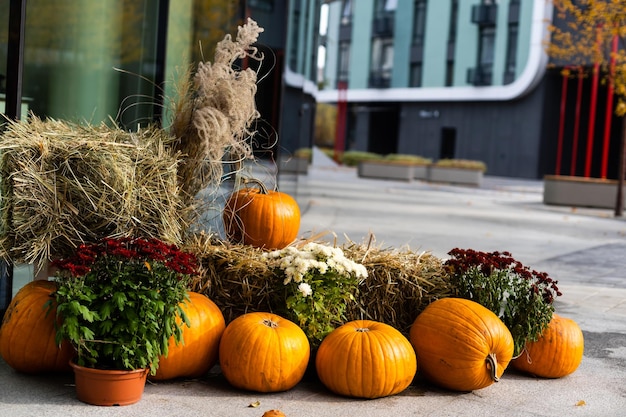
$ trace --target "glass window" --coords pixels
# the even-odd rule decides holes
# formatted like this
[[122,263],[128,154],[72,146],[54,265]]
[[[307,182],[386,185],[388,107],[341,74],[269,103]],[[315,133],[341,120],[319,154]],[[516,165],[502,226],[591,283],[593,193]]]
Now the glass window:
[[491,67],[493,64],[494,57],[495,39],[495,27],[491,26],[481,27],[480,32],[480,50],[479,63],[482,68]]
[[426,22],[426,10],[427,4],[426,0],[416,0],[414,6],[413,38],[413,43],[423,43],[424,41]]
[[393,65],[393,57],[394,51],[392,38],[374,38],[372,45],[372,71],[378,73],[382,78],[389,79],[391,76],[391,72]]
[[517,44],[518,44],[518,24],[510,24],[508,32],[507,48],[506,63],[506,68],[505,70],[507,74],[514,74],[516,69]]
[[411,64],[410,79],[410,86],[413,87],[421,87],[422,83],[422,75],[423,67],[421,62],[417,63],[413,63]]
[[[162,87],[154,84],[157,72],[164,70],[157,61],[157,41],[159,30],[158,3],[132,0],[28,0],[26,15],[23,84],[23,96],[35,115],[97,124],[115,117],[124,127],[135,128],[140,124],[152,121],[154,113],[160,111],[152,99],[163,95]],[[165,81],[171,83],[190,62],[201,59],[212,60],[214,55],[207,45],[211,47],[227,33],[233,33],[236,28],[237,5],[229,1],[191,0],[184,2],[170,2],[168,29],[168,46]],[[0,74],[5,74],[8,25],[8,7],[11,0],[0,0]]]
[[446,63],[445,84],[445,86],[452,86],[454,81],[454,72],[455,64],[453,60],[448,60]]
[[350,23],[352,19],[353,10],[353,5],[352,0],[343,0],[342,9],[342,13],[341,24],[345,25]]
[[453,0],[451,6],[450,18],[448,34],[448,43],[455,43],[456,39],[458,20],[458,0]]
[[338,79],[340,81],[347,81],[349,77],[350,50],[350,42],[341,42],[339,46],[339,63],[338,70],[339,68]]

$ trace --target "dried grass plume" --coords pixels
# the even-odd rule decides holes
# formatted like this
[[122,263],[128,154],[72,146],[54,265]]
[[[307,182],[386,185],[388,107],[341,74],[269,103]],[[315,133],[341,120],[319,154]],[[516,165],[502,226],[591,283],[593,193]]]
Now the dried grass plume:
[[259,116],[255,102],[257,73],[250,68],[236,69],[237,61],[251,59],[261,61],[264,56],[253,46],[262,30],[255,21],[248,19],[246,25],[239,26],[235,42],[229,34],[217,45],[213,62],[200,62],[195,74],[184,77],[179,88],[179,101],[175,103],[174,116],[170,130],[176,141],[172,143],[173,150],[181,153],[181,163],[179,167],[179,182],[184,199],[191,201],[199,191],[211,185],[219,185],[223,171],[223,158],[228,153],[242,159],[251,159],[253,155],[248,139],[252,134],[248,127]]

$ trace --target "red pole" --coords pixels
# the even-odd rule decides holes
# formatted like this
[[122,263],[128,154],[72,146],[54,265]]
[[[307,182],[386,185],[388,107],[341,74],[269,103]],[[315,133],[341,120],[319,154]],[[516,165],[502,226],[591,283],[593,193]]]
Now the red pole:
[[613,78],[615,71],[615,54],[617,53],[618,43],[618,38],[615,34],[612,40],[612,54],[610,64],[610,71],[609,84],[607,94],[607,100],[605,114],[605,121],[602,156],[601,171],[601,178],[605,179],[607,178],[609,145],[610,141],[611,122],[613,110],[612,111],[613,103],[613,99],[614,87]]
[[336,133],[334,151],[334,160],[339,163],[341,159],[341,154],[343,153],[345,146],[346,123],[347,111],[347,82],[341,80],[338,84],[337,120],[336,121]]
[[579,67],[578,74],[578,84],[576,101],[575,120],[574,132],[572,150],[571,164],[570,169],[570,175],[575,177],[576,171],[576,166],[577,152],[579,132],[580,120],[580,114],[582,98],[582,92],[583,80],[582,67]]
[[592,84],[591,100],[590,104],[589,127],[588,125],[587,143],[585,165],[585,177],[590,177],[591,173],[591,166],[593,150],[594,135],[596,115],[597,97],[599,74],[599,65],[597,62],[594,66]]
[[569,70],[566,68],[563,72],[561,101],[560,106],[560,112],[559,127],[557,147],[557,155],[555,173],[556,175],[560,175],[561,170],[562,152],[564,131],[566,110],[566,100],[567,96],[568,80]]

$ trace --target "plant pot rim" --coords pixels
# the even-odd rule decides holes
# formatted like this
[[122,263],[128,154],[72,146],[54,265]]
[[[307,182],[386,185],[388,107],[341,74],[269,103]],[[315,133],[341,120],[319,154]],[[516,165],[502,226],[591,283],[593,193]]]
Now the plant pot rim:
[[73,359],[68,362],[72,368],[72,369],[85,370],[88,372],[98,373],[117,374],[123,374],[142,373],[146,373],[150,370],[147,368],[139,368],[131,370],[115,369],[111,369],[95,368],[83,366],[76,364]]

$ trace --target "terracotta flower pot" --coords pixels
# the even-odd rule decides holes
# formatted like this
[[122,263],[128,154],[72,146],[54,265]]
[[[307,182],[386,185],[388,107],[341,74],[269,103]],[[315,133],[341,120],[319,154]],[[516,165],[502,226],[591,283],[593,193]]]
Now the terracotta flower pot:
[[147,368],[129,371],[119,370],[103,370],[84,367],[69,362],[74,371],[75,377],[76,392],[79,400],[88,404],[106,406],[118,406],[129,405],[138,402],[141,398],[143,393],[148,372]]

